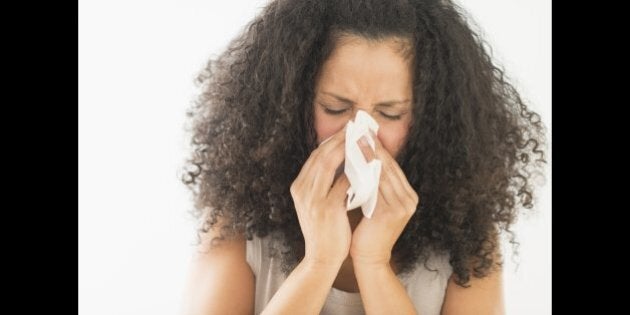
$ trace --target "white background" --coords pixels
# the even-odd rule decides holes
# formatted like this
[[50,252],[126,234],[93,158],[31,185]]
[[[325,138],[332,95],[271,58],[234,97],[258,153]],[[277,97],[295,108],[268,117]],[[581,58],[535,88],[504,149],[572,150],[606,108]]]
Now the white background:
[[[197,92],[192,80],[208,58],[217,55],[267,1],[260,0],[200,1],[79,0],[79,310],[81,314],[177,314],[180,310],[185,277],[194,239],[194,223],[188,212],[192,206],[190,194],[179,180],[179,172],[186,158],[189,139],[184,130],[186,110]],[[545,0],[460,0],[461,5],[472,14],[492,46],[495,58],[505,66],[508,75],[549,127],[551,118],[551,3]],[[509,314],[551,314],[551,293],[550,174],[537,205],[537,211],[522,217],[516,227],[520,242],[520,256],[507,260],[505,271],[506,307]]]

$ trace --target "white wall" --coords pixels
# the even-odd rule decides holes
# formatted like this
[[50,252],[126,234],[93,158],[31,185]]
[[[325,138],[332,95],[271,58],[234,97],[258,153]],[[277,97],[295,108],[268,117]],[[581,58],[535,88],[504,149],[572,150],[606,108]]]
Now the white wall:
[[[187,212],[192,206],[189,193],[179,180],[178,172],[187,154],[188,135],[184,133],[185,112],[196,93],[192,80],[211,55],[218,54],[246,23],[252,19],[266,1],[262,0],[201,1],[79,0],[79,314],[174,314],[178,313],[194,234],[194,225]],[[551,84],[550,4],[546,1],[468,0],[461,2],[473,15],[485,31],[497,57],[525,96],[542,115],[546,124],[550,126]],[[521,243],[518,270],[509,259],[506,269],[507,310],[509,314],[550,314],[551,293],[550,288],[550,179],[543,190],[538,211],[520,221],[517,227]]]
[[[493,48],[494,58],[504,65],[507,74],[519,90],[523,98],[530,103],[532,108],[538,112],[551,133],[551,1],[537,0],[460,0],[459,2],[473,17],[484,33],[486,39]],[[551,175],[548,167],[547,172],[547,180],[543,189],[539,190],[540,196],[535,211],[526,213],[516,225],[514,229],[520,242],[519,255],[515,257],[507,256],[505,270],[506,314],[551,314]],[[504,252],[511,252],[512,248],[504,245]],[[549,135],[549,154],[551,149]]]

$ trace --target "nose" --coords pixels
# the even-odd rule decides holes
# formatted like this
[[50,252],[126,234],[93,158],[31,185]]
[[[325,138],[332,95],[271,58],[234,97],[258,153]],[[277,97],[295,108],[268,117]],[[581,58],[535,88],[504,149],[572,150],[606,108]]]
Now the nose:
[[[370,114],[364,110],[360,109],[355,109],[353,117],[352,119],[355,123],[361,111],[362,119],[361,124],[368,124],[367,133],[362,136],[358,139],[356,143],[363,154],[365,158],[368,163],[375,158],[375,154],[374,150],[369,143],[371,142],[373,143],[376,136],[371,128],[378,128],[378,124],[374,118]],[[367,137],[371,137],[371,139],[367,139]]]
[[352,109],[352,112],[353,110],[352,117],[353,122],[356,118],[358,112],[361,111],[365,112],[367,114],[373,119],[376,119],[372,116],[370,108],[365,107],[361,107],[357,106]]

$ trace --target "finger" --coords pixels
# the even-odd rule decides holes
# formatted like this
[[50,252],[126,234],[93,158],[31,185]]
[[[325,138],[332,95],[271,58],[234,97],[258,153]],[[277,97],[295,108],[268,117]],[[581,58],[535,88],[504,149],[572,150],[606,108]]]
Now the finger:
[[391,171],[396,177],[400,186],[401,191],[404,191],[405,195],[412,200],[417,199],[417,193],[411,185],[408,180],[406,176],[398,164],[394,159],[394,163],[391,163],[390,166]]
[[336,171],[343,161],[345,157],[345,137],[346,125],[331,138],[317,148],[317,155],[313,160],[313,165],[308,178],[312,179],[309,186],[315,196],[321,197],[325,197],[332,186],[335,176]]
[[390,208],[395,207],[390,202],[391,197],[385,196],[389,194],[388,189],[384,187],[384,185],[379,184],[378,192],[378,196],[376,204],[376,209],[374,210],[373,217],[380,216],[384,215],[387,211],[388,213]]
[[383,203],[388,207],[390,207],[394,205],[394,197],[395,197],[392,193],[391,188],[389,184],[389,180],[387,176],[385,175],[383,171],[381,171],[381,175],[378,186],[379,196],[378,198],[382,199]]
[[358,145],[361,151],[365,158],[368,163],[377,157],[376,156],[374,150],[370,147],[366,139],[364,138],[367,136],[362,136],[357,142]]
[[336,171],[344,160],[345,158],[345,141],[337,143],[336,147],[334,148],[325,155],[321,154],[312,170],[312,177],[311,187],[314,196],[320,197],[322,198],[326,196],[330,190],[334,180]]
[[[326,139],[320,143],[319,147],[312,151],[309,157],[303,166],[301,170],[295,180],[296,188],[305,188],[310,189],[313,185],[314,176],[312,174],[312,169],[314,164],[316,164],[319,159],[321,159],[320,155],[324,153],[325,155],[324,148],[334,148],[340,139],[345,140],[345,131],[346,127],[344,125],[344,128],[332,136]],[[330,144],[331,140],[336,139],[337,142]]]
[[380,160],[384,166],[391,163],[396,163],[396,162],[391,155],[388,150],[384,147],[382,143],[378,138],[379,137],[374,137],[375,147],[374,153],[376,158]]
[[304,164],[301,169],[296,178],[292,184],[296,190],[301,191],[305,188],[310,188],[312,184],[311,183],[311,170],[313,166],[313,161],[317,159],[318,151],[315,150],[311,152],[309,157]]
[[[411,198],[405,188],[399,177],[394,170],[391,163],[383,164],[383,169],[382,171],[384,180],[391,189],[391,195],[388,195],[391,204],[396,204],[403,205],[411,200]],[[395,201],[391,200],[395,198]],[[402,211],[407,209],[401,209]]]
[[338,131],[331,137],[322,141],[319,145],[315,150],[320,152],[325,153],[331,150],[335,147],[338,142],[345,141],[345,133],[346,135],[347,123],[343,128]]
[[383,146],[378,137],[375,137],[375,149],[376,158],[380,159],[383,164],[383,168],[387,167],[389,169],[398,177],[403,187],[405,192],[409,194],[415,193],[415,191],[408,182],[407,178],[395,159],[391,155],[387,149]]
[[397,162],[385,148],[378,137],[373,137],[375,141],[375,154],[377,159],[381,160],[381,174],[379,186],[379,195],[388,206],[395,210],[402,211],[408,210],[404,207],[410,207],[407,205],[413,198],[412,193],[415,194],[399,166]]
[[381,175],[380,180],[382,184],[379,184],[379,188],[380,190],[383,184],[383,194],[387,199],[389,205],[394,205],[399,198],[397,190],[398,186],[395,182],[396,178],[392,176],[392,169],[391,164],[393,160],[395,164],[395,162],[387,150],[383,146],[378,137],[375,137],[375,154],[378,159],[381,160]]

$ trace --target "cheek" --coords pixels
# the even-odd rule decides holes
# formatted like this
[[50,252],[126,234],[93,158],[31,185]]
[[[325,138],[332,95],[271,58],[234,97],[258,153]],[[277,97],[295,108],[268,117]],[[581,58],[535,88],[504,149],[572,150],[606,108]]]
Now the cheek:
[[408,132],[408,128],[403,124],[392,124],[384,125],[384,124],[379,127],[378,137],[381,142],[386,150],[394,157],[396,157],[399,151],[400,151]]
[[314,126],[317,136],[317,142],[319,143],[333,135],[339,131],[344,127],[347,122],[347,119],[341,119],[329,116],[316,109],[314,112]]

